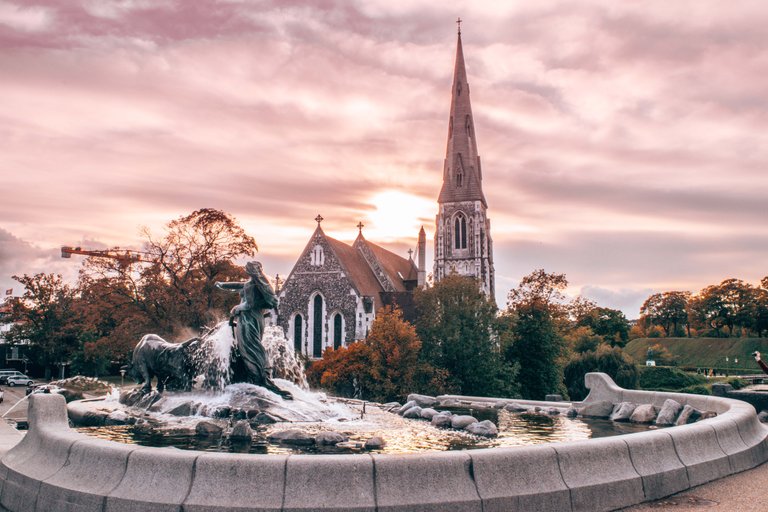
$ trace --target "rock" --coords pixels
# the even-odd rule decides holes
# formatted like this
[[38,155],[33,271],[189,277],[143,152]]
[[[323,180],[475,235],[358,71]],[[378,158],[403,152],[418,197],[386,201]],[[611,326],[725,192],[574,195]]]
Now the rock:
[[417,394],[409,394],[406,401],[410,402],[413,401],[417,405],[423,408],[427,407],[431,407],[437,404],[439,402],[436,398],[429,396]]
[[495,403],[494,402],[493,408],[496,409],[504,409],[508,402],[504,401],[499,401]]
[[278,423],[276,422],[280,421],[276,418],[267,413],[261,412],[255,416],[251,421],[259,425]]
[[231,414],[231,408],[227,406],[219,406],[210,411],[210,416],[214,418],[220,419],[229,418]]
[[601,400],[603,401],[590,402],[582,406],[579,410],[579,414],[584,417],[607,418],[612,414],[614,405],[609,401]]
[[498,430],[495,424],[488,420],[484,420],[484,421],[473,423],[465,427],[466,431],[472,434],[485,437],[496,437],[498,434]]
[[610,416],[610,420],[617,422],[627,422],[630,418],[635,409],[636,409],[637,405],[631,402],[621,402],[614,407],[613,411]]
[[431,422],[432,425],[439,428],[450,428],[452,423],[451,419],[453,415],[447,412],[441,412],[436,415],[432,417]]
[[89,427],[97,426],[101,426],[105,425],[108,414],[104,412],[100,411],[87,411],[83,413],[81,420],[80,426]]
[[566,411],[566,416],[569,418],[576,418],[578,415],[578,411],[576,408],[572,407]]
[[693,423],[699,420],[702,416],[702,412],[689,405],[685,405],[682,411],[678,417],[674,425],[683,425]]
[[703,420],[713,418],[717,416],[717,413],[713,411],[706,411],[702,413],[700,420]]
[[151,392],[140,397],[140,399],[133,406],[143,409],[150,409],[152,405],[159,401],[164,397],[156,391]]
[[408,410],[413,407],[417,405],[415,401],[408,401],[401,407],[397,410],[397,414],[402,415]]
[[479,422],[476,418],[468,415],[456,415],[451,417],[451,427],[455,429],[465,429],[468,425]]
[[383,404],[379,407],[384,411],[391,412],[395,410],[395,409],[399,409],[402,405],[398,402],[389,402],[387,403]]
[[460,407],[461,405],[460,401],[454,398],[448,398],[439,401],[439,406],[442,407]]
[[250,409],[246,411],[246,418],[250,420],[253,419],[261,413],[262,412],[258,409]]
[[290,429],[284,431],[272,433],[267,439],[271,442],[282,443],[292,445],[299,445],[306,446],[313,445],[315,441],[314,437],[303,431],[296,429]]
[[241,409],[233,409],[232,412],[231,417],[232,415],[233,420],[237,421],[246,419],[247,417],[246,411],[245,411]]
[[655,420],[657,416],[657,412],[655,407],[651,404],[642,404],[635,408],[635,409],[630,417],[630,422],[644,424],[651,423]]
[[319,432],[315,437],[315,444],[323,446],[333,446],[339,443],[346,442],[350,439],[337,432],[325,431],[327,432]]
[[680,412],[684,407],[678,402],[668,398],[663,404],[656,419],[656,425],[674,425]]
[[104,424],[107,425],[124,425],[129,424],[129,416],[124,411],[120,410],[115,410],[106,416]]
[[369,450],[375,450],[382,449],[386,444],[385,440],[379,436],[374,436],[367,440],[364,445],[364,449]]
[[230,439],[237,440],[251,440],[253,437],[253,431],[250,425],[247,420],[240,420],[235,423],[230,434]]
[[148,435],[152,433],[154,429],[150,423],[143,421],[145,422],[137,423],[133,428],[133,432],[137,434]]
[[533,412],[536,413],[540,413],[542,410],[542,408],[538,406],[536,406],[533,408]]
[[768,423],[768,411],[761,411],[758,415],[758,420],[762,423]]
[[206,421],[201,421],[196,424],[195,428],[195,432],[197,436],[204,437],[212,437],[221,435],[223,431],[222,427],[212,422]]
[[184,402],[169,410],[167,413],[176,416],[190,416],[192,412],[192,402]]
[[513,402],[506,405],[505,404],[504,410],[515,413],[520,412],[524,412],[528,410],[528,408],[522,405],[515,402]]
[[561,412],[559,409],[555,408],[549,408],[545,410],[546,414],[552,416],[556,416],[560,414]]
[[563,400],[562,395],[558,394],[549,394],[545,395],[545,401],[556,402],[564,401]]
[[423,408],[420,413],[420,417],[427,420],[431,420],[434,416],[438,414],[438,413],[439,412],[432,408]]
[[417,419],[421,418],[421,414],[422,408],[419,406],[414,406],[409,409],[405,411],[402,415],[405,418]]

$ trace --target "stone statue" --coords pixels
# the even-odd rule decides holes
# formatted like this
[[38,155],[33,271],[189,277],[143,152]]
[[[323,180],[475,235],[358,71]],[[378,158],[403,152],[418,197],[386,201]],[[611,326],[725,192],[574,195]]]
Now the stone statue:
[[245,282],[217,282],[216,286],[221,289],[240,292],[241,302],[231,310],[230,323],[233,327],[239,359],[235,364],[242,363],[243,367],[242,375],[238,375],[237,367],[235,371],[237,381],[241,379],[254,384],[262,386],[280,395],[286,399],[292,399],[292,395],[288,392],[278,388],[272,380],[268,372],[268,357],[261,341],[264,330],[264,310],[275,308],[277,304],[277,299],[262,270],[261,263],[252,260],[245,265],[245,270],[250,276],[250,280]]
[[143,337],[134,349],[131,363],[124,368],[128,374],[136,378],[137,382],[143,385],[139,394],[146,394],[151,392],[151,382],[153,377],[157,376],[157,391],[161,393],[166,389],[188,391],[192,388],[193,365],[191,360],[193,352],[197,349],[199,338],[192,338],[182,343],[169,343],[153,333]]

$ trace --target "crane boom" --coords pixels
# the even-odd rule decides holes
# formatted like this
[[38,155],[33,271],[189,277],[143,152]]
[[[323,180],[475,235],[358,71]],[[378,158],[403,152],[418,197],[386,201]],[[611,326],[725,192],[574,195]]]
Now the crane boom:
[[122,263],[150,262],[153,260],[145,256],[147,253],[132,250],[116,248],[105,250],[90,250],[79,247],[61,246],[61,258],[70,258],[73,254],[118,260]]

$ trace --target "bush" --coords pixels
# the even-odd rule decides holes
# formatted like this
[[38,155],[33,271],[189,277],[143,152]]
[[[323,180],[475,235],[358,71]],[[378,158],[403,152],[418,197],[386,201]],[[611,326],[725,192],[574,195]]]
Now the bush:
[[685,393],[701,395],[711,395],[711,391],[709,387],[705,385],[701,384],[689,386],[680,390],[681,393]]
[[744,388],[747,384],[747,382],[738,378],[732,378],[728,380],[726,382],[732,386],[734,390],[738,390]]
[[649,390],[670,391],[677,391],[692,386],[706,383],[706,378],[699,375],[693,375],[685,373],[677,369],[660,367],[645,367],[640,373],[639,385],[641,389]]
[[602,372],[608,375],[621,387],[628,389],[636,389],[638,382],[638,369],[629,356],[618,347],[612,348],[604,346],[595,351],[587,352],[576,356],[568,362],[564,369],[564,380],[571,400],[582,400],[587,396],[588,392],[584,384],[584,376],[590,372]]

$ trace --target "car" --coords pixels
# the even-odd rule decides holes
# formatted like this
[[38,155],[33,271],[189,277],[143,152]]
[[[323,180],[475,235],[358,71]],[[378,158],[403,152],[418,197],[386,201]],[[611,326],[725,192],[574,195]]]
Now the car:
[[9,369],[0,370],[0,384],[7,384],[8,377],[16,376],[20,376],[25,377],[27,376],[17,370]]
[[2,390],[0,390],[0,403],[2,403],[4,398],[4,394]]
[[26,392],[27,395],[31,394],[46,393],[53,393],[64,394],[66,391],[66,389],[52,384],[41,384],[34,386],[28,386]]
[[7,386],[13,387],[18,385],[23,386],[29,386],[33,384],[33,380],[24,374],[16,375],[7,378]]

